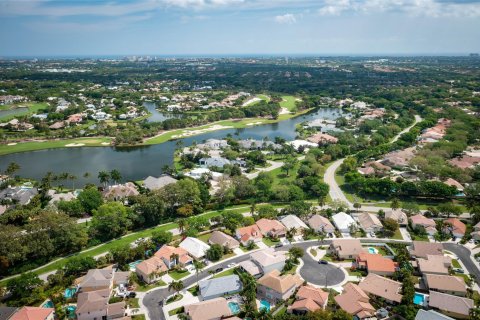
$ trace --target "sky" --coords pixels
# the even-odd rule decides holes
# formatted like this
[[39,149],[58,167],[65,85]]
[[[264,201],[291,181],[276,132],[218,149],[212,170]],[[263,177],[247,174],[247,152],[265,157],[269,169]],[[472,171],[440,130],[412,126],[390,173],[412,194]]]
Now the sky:
[[189,55],[193,56],[212,55],[386,55],[441,55],[446,54],[457,55],[480,52],[480,0],[106,0],[63,1],[53,0],[0,0],[0,57],[17,56],[100,56],[123,55]]

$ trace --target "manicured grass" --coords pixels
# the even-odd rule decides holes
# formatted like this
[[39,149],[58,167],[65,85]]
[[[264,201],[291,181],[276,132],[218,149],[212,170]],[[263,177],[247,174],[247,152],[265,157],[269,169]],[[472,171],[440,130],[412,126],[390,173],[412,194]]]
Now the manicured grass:
[[231,269],[226,270],[219,273],[213,276],[212,278],[218,278],[227,276],[235,274],[235,268],[231,268]]
[[145,320],[146,318],[144,314],[140,314],[138,315],[132,315],[131,318],[133,320]]
[[220,261],[228,259],[237,255],[233,252],[226,254],[224,254],[220,260]]
[[270,247],[275,245],[281,242],[279,241],[281,240],[274,241],[269,238],[265,237],[262,240],[266,245]]
[[281,272],[284,274],[293,274],[291,275],[295,274],[298,267],[298,265],[294,265],[293,268],[285,272]]
[[170,276],[175,280],[179,280],[191,274],[186,270],[182,272],[175,270],[170,272],[169,271],[169,276]]
[[[42,142],[41,141],[27,142],[20,142],[15,145],[5,145],[7,144],[0,145],[0,155],[4,155],[12,153],[32,151],[46,149],[59,148],[63,148],[70,144],[82,144],[89,147],[103,147],[108,146],[112,143],[110,138],[95,137],[97,138],[81,138],[61,140],[50,140]],[[108,145],[104,145],[101,143],[108,143]]]
[[394,234],[391,238],[394,239],[403,240],[402,234],[401,233],[399,229],[397,229]]
[[466,283],[467,282],[469,281],[469,276],[466,274],[455,273],[455,276],[460,277],[462,277]]
[[452,264],[453,268],[462,268],[459,262],[457,261],[459,260],[453,259],[452,260]]
[[317,252],[316,249],[312,248],[310,250],[311,255],[315,257],[317,256]]
[[296,106],[296,97],[292,96],[282,96],[282,102],[281,100],[280,105],[282,108],[286,108],[290,111],[294,110]]
[[141,307],[139,305],[139,298],[128,298],[127,300],[127,304],[131,307],[129,308],[137,308]]
[[[31,115],[37,113],[39,110],[44,109],[48,107],[48,103],[17,103],[19,104],[3,106],[0,109],[1,110],[17,109],[15,108],[21,109],[21,111],[15,114],[3,116],[4,117],[0,117],[1,122],[10,120],[17,117],[27,115]],[[18,108],[18,106],[25,106],[28,108]]]
[[361,276],[363,275],[362,272],[357,270],[353,271],[349,268],[345,268],[350,276]]
[[169,316],[171,316],[183,313],[184,312],[184,308],[183,306],[178,308],[177,308],[169,311]]
[[188,289],[187,291],[188,291],[194,296],[198,296],[199,290],[199,286],[197,285],[195,286],[194,286]]
[[176,294],[173,296],[168,299],[167,299],[166,303],[167,305],[174,302],[181,300],[183,297],[183,295],[181,294]]
[[285,307],[284,305],[279,309],[277,310],[279,311],[274,312],[276,318],[277,317],[282,316],[287,311],[287,307]]
[[145,285],[141,284],[137,284],[136,291],[141,292],[145,292],[154,288],[158,287],[162,287],[167,285],[163,280],[159,279],[159,280],[152,284]]
[[241,245],[240,248],[242,251],[247,252],[260,248],[255,244],[253,248],[251,249],[250,250],[245,247]]
[[267,101],[265,102],[269,102],[271,99],[270,97],[264,94],[258,94],[257,97],[261,99]]
[[208,233],[201,235],[197,236],[197,240],[198,239],[208,244],[208,239],[210,238],[211,234],[212,233]]

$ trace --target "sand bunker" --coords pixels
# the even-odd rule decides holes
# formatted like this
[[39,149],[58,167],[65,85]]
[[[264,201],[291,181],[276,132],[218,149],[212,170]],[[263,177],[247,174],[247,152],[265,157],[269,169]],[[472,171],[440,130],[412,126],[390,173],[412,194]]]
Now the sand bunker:
[[16,143],[11,143],[7,144],[7,146],[13,146],[18,144]]
[[80,147],[86,145],[82,143],[71,143],[64,146],[67,147]]
[[280,115],[283,114],[290,114],[290,112],[287,108],[283,107],[282,107],[279,113]]
[[103,142],[100,144],[105,145],[110,145],[110,143],[108,142]]
[[246,126],[250,126],[262,124],[263,122],[260,121],[258,122],[247,123]]
[[172,135],[172,138],[180,138],[192,136],[201,134],[206,133],[212,131],[220,130],[224,129],[228,129],[233,128],[232,126],[214,125],[213,126],[203,129],[192,130],[190,131],[184,130],[183,133],[176,135]]

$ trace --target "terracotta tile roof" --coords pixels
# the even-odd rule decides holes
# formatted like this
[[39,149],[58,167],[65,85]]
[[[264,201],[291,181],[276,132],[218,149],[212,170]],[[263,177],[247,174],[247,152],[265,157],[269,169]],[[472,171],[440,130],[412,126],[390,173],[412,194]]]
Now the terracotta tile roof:
[[474,308],[474,303],[472,299],[465,298],[433,291],[430,291],[429,302],[429,307],[437,308],[441,310],[463,315],[468,316],[470,309]]
[[257,281],[259,284],[271,289],[279,293],[284,293],[288,290],[294,286],[299,286],[304,282],[296,273],[295,275],[289,274],[281,276],[279,270],[274,270],[269,273],[265,275]]
[[451,264],[451,258],[447,256],[439,255],[427,255],[426,259],[422,258],[418,258],[417,261],[420,272],[425,273],[448,274],[448,268]]
[[247,241],[252,238],[256,238],[259,239],[263,238],[262,234],[259,229],[257,225],[253,225],[244,227],[236,229],[236,234],[241,236],[240,237],[243,242]]
[[360,253],[357,259],[357,263],[364,264],[367,268],[368,272],[381,272],[394,273],[397,267],[397,265],[393,260],[386,258],[379,254]]
[[344,286],[343,293],[334,297],[335,301],[339,305],[341,309],[352,315],[357,315],[361,319],[373,316],[375,313],[375,309],[369,302],[369,298],[367,294],[357,285],[350,282]]
[[442,275],[426,274],[425,278],[429,289],[433,289],[441,291],[445,291],[466,292],[466,287],[464,279],[456,276]]
[[412,222],[412,224],[416,225],[420,225],[426,228],[426,227],[430,226],[431,227],[435,227],[436,225],[434,220],[426,217],[421,214],[418,214],[411,217],[410,218]]
[[296,295],[296,299],[299,300],[305,299],[309,299],[313,301],[317,304],[321,306],[323,306],[328,300],[329,294],[321,289],[306,285],[307,286],[301,286]]
[[464,155],[464,156],[448,160],[448,162],[452,165],[457,167],[463,169],[471,168],[480,163],[480,157],[473,157],[468,155]]
[[323,308],[314,301],[315,300],[310,299],[306,298],[308,299],[297,300],[290,306],[287,308],[290,310],[304,310],[312,312]]
[[359,285],[360,288],[366,292],[377,296],[382,297],[388,300],[396,302],[401,302],[402,296],[400,293],[401,292],[402,284],[399,282],[374,274],[370,273]]
[[191,320],[208,320],[219,319],[233,315],[229,307],[225,298],[216,298],[209,300],[192,304],[185,306],[185,313],[189,316]]
[[150,258],[143,261],[137,265],[136,264],[136,269],[142,272],[143,273],[148,275],[154,272],[165,272],[169,269],[168,268],[162,259],[156,256],[154,256]]
[[361,244],[360,240],[356,239],[336,239],[332,240],[332,245],[335,249],[340,255],[350,255],[354,256],[360,254],[358,253],[364,252],[364,249]]
[[405,212],[404,213],[401,209],[397,209],[395,210],[389,210],[385,213],[385,217],[386,219],[388,218],[392,219],[396,221],[400,224],[407,224],[408,222],[408,218]]
[[457,181],[451,178],[449,178],[443,182],[446,183],[444,184],[455,187],[460,191],[463,191],[464,189],[463,185],[461,184]]
[[307,138],[307,141],[315,143],[332,143],[334,144],[338,142],[338,139],[335,137],[325,133],[317,133]]
[[448,224],[448,228],[452,233],[456,234],[460,234],[464,235],[466,231],[466,225],[458,219],[456,218],[450,218],[445,220],[444,219],[444,224]]
[[168,261],[170,261],[171,257],[175,254],[179,256],[180,257],[187,255],[188,255],[188,252],[182,248],[178,247],[179,248],[166,245],[163,245],[154,255],[157,257],[162,258]]
[[411,249],[410,253],[414,256],[418,258],[418,257],[425,258],[429,255],[442,255],[443,257],[443,244],[439,243],[433,243],[422,241],[413,241],[412,249]]
[[279,221],[270,219],[263,218],[257,221],[256,220],[256,224],[262,234],[265,235],[269,234],[270,232],[275,233],[285,231],[285,228]]
[[48,308],[34,307],[24,306],[19,310],[15,313],[13,315],[9,320],[43,320],[45,319],[53,313],[54,313],[54,309],[52,308]]

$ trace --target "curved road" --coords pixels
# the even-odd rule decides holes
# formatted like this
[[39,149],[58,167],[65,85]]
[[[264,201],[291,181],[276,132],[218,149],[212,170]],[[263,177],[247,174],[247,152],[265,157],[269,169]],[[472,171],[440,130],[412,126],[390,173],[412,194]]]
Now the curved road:
[[[332,200],[339,200],[346,203],[349,209],[353,209],[353,204],[348,200],[343,192],[340,187],[335,180],[335,173],[341,165],[346,158],[344,158],[337,160],[330,165],[325,172],[324,177],[324,182],[330,186],[329,195]],[[412,128],[419,122],[423,120],[419,115],[415,115],[415,119],[414,123],[400,132],[392,139],[390,143],[396,142],[400,137],[403,134],[407,132]],[[375,207],[365,207],[361,206],[363,211],[372,211],[376,212],[381,208]]]

